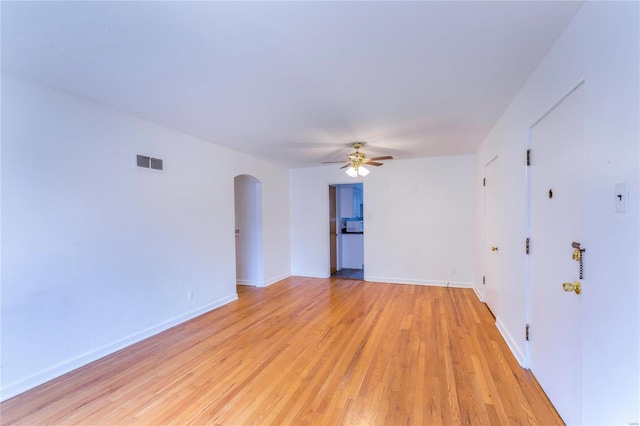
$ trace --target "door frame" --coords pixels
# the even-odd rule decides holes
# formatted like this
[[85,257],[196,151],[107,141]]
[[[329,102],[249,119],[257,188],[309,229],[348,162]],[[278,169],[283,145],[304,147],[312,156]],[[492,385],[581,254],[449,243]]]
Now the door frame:
[[[487,175],[486,170],[488,166],[499,158],[499,154],[495,154],[483,167],[483,177],[485,184],[483,184],[483,241],[482,245],[483,255],[483,280],[487,280],[486,279],[487,265],[487,260],[488,254],[486,249],[487,243],[487,214],[486,191],[486,179]],[[488,306],[487,299],[487,295],[485,282],[483,281],[482,294],[483,298],[483,302]],[[493,316],[497,314],[492,311]]]
[[[571,95],[585,83],[585,78],[581,78],[563,95],[549,108],[527,127],[526,132],[526,149],[528,154],[531,150],[532,132],[535,126],[543,120],[556,109]],[[525,289],[526,301],[525,310],[526,328],[528,329],[531,323],[531,278],[530,257],[527,253],[525,257]],[[529,163],[526,164],[526,221],[525,230],[527,239],[531,239],[531,176]],[[531,364],[530,342],[527,338],[525,341],[525,358],[524,367],[529,369]],[[580,351],[583,352],[583,347]]]
[[[235,238],[235,263],[236,285],[246,285],[261,287],[265,287],[264,272],[264,265],[262,199],[262,182],[254,176],[247,174],[239,174],[234,177],[234,216]],[[244,209],[238,209],[239,199],[248,202]],[[243,269],[242,277],[238,276],[238,268]],[[244,249],[239,252],[239,245]],[[238,221],[242,222],[241,226]]]
[[329,258],[330,256],[329,262],[330,268],[329,273],[330,277],[335,272],[341,269],[340,254],[340,245],[338,235],[338,223],[339,199],[338,195],[339,193],[338,186],[329,184],[329,191]]
[[[328,183],[328,187],[335,187],[336,191],[336,220],[338,225],[341,218],[342,202],[341,191],[343,187],[352,186],[355,184],[360,184],[362,188],[363,198],[363,206],[364,204],[364,182],[360,181],[355,182]],[[337,257],[336,261],[338,270],[342,270],[343,266],[342,258],[343,252],[341,227],[337,226],[337,248],[336,253]],[[328,271],[328,276],[331,276],[330,267],[331,269],[330,263],[331,259],[329,257],[327,265]],[[330,255],[330,248],[331,242],[329,238],[327,242],[327,248],[326,252]],[[329,202],[330,194],[327,198],[327,213],[330,209]],[[363,235],[363,249],[362,254],[364,259],[364,254],[365,250],[364,245],[364,233]],[[330,227],[330,215],[329,213],[326,219]],[[362,213],[364,219],[364,210]]]

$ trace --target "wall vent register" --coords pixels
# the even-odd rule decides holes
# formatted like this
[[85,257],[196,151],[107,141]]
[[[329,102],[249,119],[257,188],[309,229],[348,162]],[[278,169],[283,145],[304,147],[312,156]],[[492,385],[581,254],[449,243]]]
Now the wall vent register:
[[136,163],[138,167],[156,170],[163,171],[163,159],[153,158],[148,156],[140,155],[136,155]]

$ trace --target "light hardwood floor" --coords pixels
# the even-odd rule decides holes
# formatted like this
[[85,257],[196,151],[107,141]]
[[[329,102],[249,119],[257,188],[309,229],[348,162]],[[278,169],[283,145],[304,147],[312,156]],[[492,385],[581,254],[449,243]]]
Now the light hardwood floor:
[[349,425],[560,424],[563,423],[529,372],[519,367],[496,329],[492,316],[472,290],[372,283],[350,280],[292,277],[265,289],[239,287],[240,299],[0,404],[1,424],[85,424],[129,425],[134,424],[205,424],[246,425],[250,424]]

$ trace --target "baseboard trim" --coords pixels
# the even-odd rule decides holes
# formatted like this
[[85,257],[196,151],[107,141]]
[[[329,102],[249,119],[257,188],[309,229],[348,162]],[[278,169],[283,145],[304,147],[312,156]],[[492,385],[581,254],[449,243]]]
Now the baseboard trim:
[[293,273],[290,275],[303,277],[318,278],[330,278],[330,274],[326,273],[322,273],[304,272],[295,272],[297,273]]
[[473,286],[474,291],[476,294],[479,300],[484,303],[484,298],[479,289],[475,286]]
[[291,276],[291,273],[285,273],[272,278],[264,282],[263,287],[267,287],[285,279]]
[[469,282],[446,281],[434,280],[426,280],[412,279],[389,277],[382,277],[368,276],[365,274],[364,280],[370,282],[386,283],[395,284],[405,284],[429,286],[445,287],[466,288],[474,288],[473,283]]
[[63,362],[41,371],[19,381],[11,383],[0,389],[0,401],[6,400],[88,364],[169,329],[180,324],[238,299],[237,292],[218,300],[214,302],[136,333],[95,350],[91,351],[72,359]]
[[496,317],[496,326],[506,343],[516,359],[518,363],[521,367],[526,368],[526,359],[524,354],[518,346],[516,341],[510,334],[504,326],[500,319]]

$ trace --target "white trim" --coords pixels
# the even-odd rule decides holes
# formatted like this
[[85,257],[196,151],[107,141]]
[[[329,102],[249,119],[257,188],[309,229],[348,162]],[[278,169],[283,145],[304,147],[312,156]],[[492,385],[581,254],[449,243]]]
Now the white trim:
[[290,275],[295,276],[305,277],[318,278],[330,278],[330,274],[326,272],[318,273],[320,272],[294,272]]
[[525,355],[519,347],[516,340],[512,337],[504,326],[499,318],[496,318],[496,322],[495,324],[498,330],[520,366],[527,369],[527,365]]
[[263,283],[262,287],[267,287],[276,283],[291,276],[291,274],[289,273],[286,273],[279,275],[267,280]]
[[578,82],[567,91],[555,104],[548,109],[536,120],[528,127],[528,131],[534,127],[538,124],[552,112],[559,107],[559,105],[563,102],[574,92],[583,84],[585,83],[585,78],[581,78]]
[[365,275],[364,280],[368,282],[373,282],[395,284],[404,284],[417,285],[430,286],[443,287],[466,288],[473,288],[474,286],[472,282],[443,281],[437,280],[425,280],[401,278],[387,277],[374,277]]
[[250,280],[236,279],[236,285],[243,285],[257,287],[267,287],[278,282],[291,276],[291,273],[284,273],[271,278],[265,281],[254,281]]
[[164,331],[238,299],[237,292],[233,294],[169,320],[156,325],[131,335],[107,345],[74,358],[62,362],[19,381],[11,383],[4,387],[0,390],[1,400],[6,400],[67,373],[118,351]]
[[[487,214],[486,191],[486,170],[488,166],[499,158],[499,154],[495,154],[483,167],[483,187],[482,192],[483,200],[482,219],[483,233],[482,252],[483,276],[483,280],[486,280],[487,248],[487,238],[486,236],[487,232],[486,227]],[[482,297],[479,298],[486,303],[486,288],[483,284],[482,291]],[[498,241],[498,245],[500,245],[500,241]]]
[[485,303],[485,301],[481,293],[476,286],[473,286],[473,289],[476,294],[478,298],[481,302]]
[[[525,237],[531,244],[531,169],[530,164],[526,167],[525,210]],[[526,324],[531,324],[531,280],[530,276],[531,270],[530,263],[530,253],[525,255],[525,318]],[[530,364],[530,345],[528,341],[525,341],[525,357],[524,364],[528,367]],[[531,150],[531,133],[532,127],[526,128],[526,149]]]

